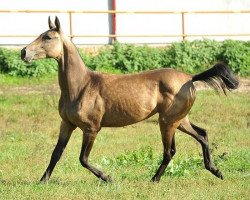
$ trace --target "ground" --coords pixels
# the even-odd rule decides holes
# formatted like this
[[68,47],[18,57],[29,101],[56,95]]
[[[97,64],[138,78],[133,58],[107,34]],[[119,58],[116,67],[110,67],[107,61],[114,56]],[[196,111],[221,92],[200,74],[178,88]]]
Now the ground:
[[103,128],[97,138],[90,156],[90,162],[112,176],[114,182],[107,184],[99,180],[92,174],[82,167],[78,159],[82,141],[82,133],[77,129],[72,136],[61,159],[55,169],[48,184],[39,184],[39,180],[47,166],[52,152],[57,140],[60,121],[57,109],[59,88],[55,77],[48,81],[24,80],[15,82],[12,78],[4,82],[0,76],[0,199],[99,199],[194,199],[240,199],[249,199],[250,193],[250,104],[250,79],[240,79],[241,84],[238,90],[225,96],[216,94],[199,83],[198,87],[197,98],[190,113],[191,121],[207,130],[213,159],[225,177],[223,181],[215,177],[204,168],[202,159],[201,146],[189,136],[177,130],[176,137],[176,143],[177,153],[167,169],[159,184],[152,184],[150,180],[162,159],[162,147],[160,134],[156,116],[134,125],[120,128]]

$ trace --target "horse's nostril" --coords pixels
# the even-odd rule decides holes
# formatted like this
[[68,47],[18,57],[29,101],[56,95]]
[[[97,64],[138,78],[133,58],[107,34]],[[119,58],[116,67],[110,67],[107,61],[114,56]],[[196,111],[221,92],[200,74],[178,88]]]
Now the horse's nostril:
[[23,61],[26,55],[26,47],[22,49],[21,52],[21,58]]

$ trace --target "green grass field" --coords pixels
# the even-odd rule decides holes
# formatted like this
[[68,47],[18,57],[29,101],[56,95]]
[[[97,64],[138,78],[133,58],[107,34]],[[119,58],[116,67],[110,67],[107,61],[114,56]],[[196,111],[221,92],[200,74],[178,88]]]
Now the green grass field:
[[[58,131],[60,120],[57,109],[58,94],[42,92],[38,93],[15,93],[11,90],[13,87],[32,84],[27,80],[15,80],[11,82],[9,78],[1,77],[0,86],[4,87],[4,92],[0,93],[0,199],[100,199],[226,199],[249,199],[250,191],[250,94],[237,92],[229,94],[228,97],[216,95],[214,91],[198,91],[196,101],[191,111],[190,116],[191,121],[208,131],[210,147],[215,163],[223,173],[225,180],[220,180],[205,170],[203,165],[200,145],[187,135],[177,131],[176,136],[176,144],[177,152],[162,178],[160,183],[156,184],[149,182],[161,160],[162,150],[161,138],[156,116],[146,121],[123,128],[104,128],[100,131],[90,156],[90,162],[108,174],[112,176],[113,182],[108,184],[99,180],[92,174],[81,166],[78,159],[82,140],[82,134],[79,130],[75,131],[61,159],[57,165],[48,184],[40,184],[39,180],[47,166],[52,152],[57,141]],[[50,83],[51,77],[40,86],[45,89]],[[35,81],[36,86],[41,83]]]

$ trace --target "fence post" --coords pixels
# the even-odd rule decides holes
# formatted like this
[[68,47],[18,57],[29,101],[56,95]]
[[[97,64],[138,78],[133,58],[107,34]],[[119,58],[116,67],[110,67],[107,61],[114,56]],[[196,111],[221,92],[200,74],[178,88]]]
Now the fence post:
[[182,40],[185,41],[186,34],[185,33],[185,13],[183,12],[181,12],[182,18]]
[[73,37],[72,24],[72,12],[69,11],[69,25],[70,31],[69,29],[70,33],[70,39],[72,42]]
[[[113,15],[112,20],[112,35],[116,35],[116,0],[112,0],[112,8],[113,12],[112,17]],[[118,39],[116,37],[112,37],[112,44]]]

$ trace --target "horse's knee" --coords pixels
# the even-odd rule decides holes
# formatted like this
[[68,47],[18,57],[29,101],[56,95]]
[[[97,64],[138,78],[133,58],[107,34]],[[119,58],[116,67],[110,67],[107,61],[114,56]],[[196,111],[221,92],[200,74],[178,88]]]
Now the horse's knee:
[[207,132],[205,129],[200,129],[198,133],[202,136],[203,136],[206,141],[208,141],[208,137]]
[[172,150],[169,151],[165,153],[164,152],[162,164],[165,165],[163,164],[168,164],[170,160],[171,160],[173,156],[172,155]]
[[79,157],[79,160],[81,164],[84,168],[87,168],[88,164],[88,163],[87,159],[85,159],[81,157]]

